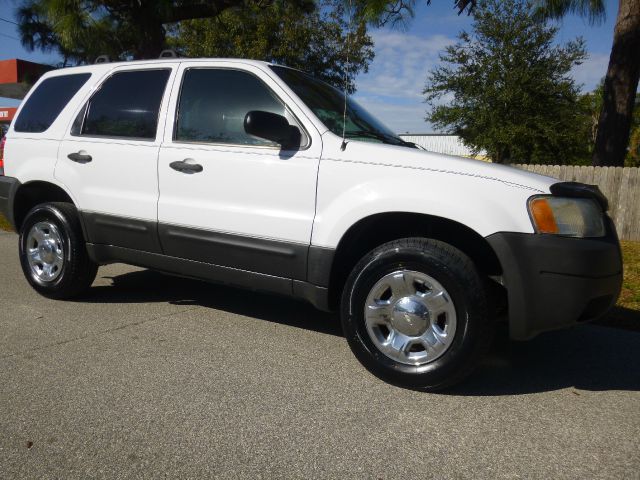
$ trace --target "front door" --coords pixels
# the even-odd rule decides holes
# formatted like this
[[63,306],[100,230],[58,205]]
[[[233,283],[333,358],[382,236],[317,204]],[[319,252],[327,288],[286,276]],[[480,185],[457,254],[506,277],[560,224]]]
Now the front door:
[[[321,136],[272,77],[257,66],[232,63],[185,62],[180,67],[180,87],[173,90],[165,139],[160,151],[158,220],[160,240],[165,254],[237,269],[280,277],[306,279],[306,260],[315,210],[316,181],[321,148]],[[301,147],[288,151],[267,140],[248,135],[243,128],[246,113],[253,110],[266,111],[285,116],[291,125],[301,129]]]

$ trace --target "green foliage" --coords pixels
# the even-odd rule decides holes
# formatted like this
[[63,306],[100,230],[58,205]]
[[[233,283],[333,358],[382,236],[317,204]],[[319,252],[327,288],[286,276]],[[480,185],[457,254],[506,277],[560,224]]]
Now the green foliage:
[[[150,0],[125,1],[121,0],[23,0],[16,13],[23,45],[29,50],[58,51],[67,60],[78,62],[90,61],[99,55],[106,54],[115,59],[140,58],[155,58],[166,45],[167,29],[173,24],[190,19],[215,17],[227,9],[241,7],[246,4],[261,6],[269,5],[270,1],[258,0]],[[301,8],[311,10],[315,8],[314,0],[292,0],[288,2]]]
[[542,19],[551,18],[559,19],[570,13],[572,13],[583,17],[587,17],[591,24],[596,24],[602,22],[605,17],[605,4],[604,0],[535,0],[533,4],[535,16]]
[[304,70],[343,90],[345,86],[345,72],[348,79],[348,89],[351,94],[355,89],[354,78],[360,71],[367,72],[369,63],[373,58],[373,42],[367,33],[365,21],[357,21],[350,25],[344,6],[339,2],[323,2],[318,9],[306,11],[293,2],[276,0],[266,7],[253,3],[241,9],[230,9],[215,18],[183,22],[177,30],[173,45],[190,57],[236,57],[268,61]]
[[12,231],[12,228],[7,219],[1,214],[0,215],[0,230]]
[[583,95],[580,100],[583,107],[583,109],[589,118],[590,130],[588,137],[588,142],[590,146],[590,151],[591,153],[596,140],[598,123],[604,100],[604,85],[602,80],[594,91]]
[[585,107],[579,100],[579,90],[570,75],[571,68],[586,58],[584,43],[581,38],[560,46],[553,44],[557,29],[533,18],[530,4],[512,0],[481,0],[474,10],[473,32],[460,32],[457,44],[448,47],[440,57],[442,64],[430,72],[424,92],[430,111],[427,118],[437,128],[459,135],[465,144],[476,150],[486,150],[495,163],[540,163],[563,164],[584,162],[588,157],[588,145],[585,141],[589,128]]
[[101,54],[109,54],[115,58],[119,57],[119,29],[117,24],[111,24],[109,16],[104,14],[97,15],[98,2],[78,2],[51,0],[30,0],[23,3],[17,10],[17,17],[22,44],[28,50],[54,51],[60,54],[64,59],[64,65],[68,61],[85,62]]
[[16,12],[23,44],[29,50],[57,51],[64,59],[64,64],[92,62],[98,55],[108,55],[111,59],[156,58],[161,50],[170,46],[177,48],[188,56],[238,57],[268,60],[305,70],[343,89],[347,77],[349,91],[355,91],[354,79],[358,72],[366,72],[373,57],[373,44],[366,30],[366,22],[362,20],[350,22],[342,1],[280,0],[141,0],[126,2],[119,0],[24,0]]
[[628,242],[621,242],[621,248],[623,256],[624,274],[622,289],[617,305],[633,310],[640,311],[640,242]]
[[636,94],[634,109],[631,127],[631,130],[627,154],[625,158],[625,166],[630,167],[640,167],[640,95]]
[[[343,0],[343,4],[353,5],[356,10],[357,16],[367,22],[377,26],[405,24],[406,22],[414,17],[415,0]],[[477,0],[450,0],[454,8],[458,10],[458,14],[465,12],[471,13],[477,4]],[[431,5],[431,0],[426,0],[427,5]]]
[[394,25],[403,24],[408,20],[414,17],[415,0],[344,0],[345,4],[353,3],[357,12],[357,16],[367,22],[379,27],[388,24]]

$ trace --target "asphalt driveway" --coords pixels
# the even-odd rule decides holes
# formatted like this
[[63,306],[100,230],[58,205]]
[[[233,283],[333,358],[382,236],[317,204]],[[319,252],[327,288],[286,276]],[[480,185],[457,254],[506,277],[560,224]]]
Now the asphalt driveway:
[[417,478],[640,478],[640,333],[590,326],[544,335],[529,343],[517,344],[499,338],[489,358],[468,382],[448,394],[423,394],[389,386],[367,373],[351,354],[335,318],[296,301],[176,278],[122,265],[102,267],[88,297],[76,302],[55,302],[40,297],[27,286],[17,261],[17,236],[0,232],[0,478]]

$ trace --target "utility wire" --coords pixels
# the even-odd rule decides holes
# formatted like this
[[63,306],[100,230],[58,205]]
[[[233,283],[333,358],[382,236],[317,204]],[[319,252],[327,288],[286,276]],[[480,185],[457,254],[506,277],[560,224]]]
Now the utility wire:
[[[12,24],[18,26],[18,23],[15,22],[2,17],[0,17],[0,21],[1,21]],[[19,41],[19,39],[10,35],[6,34],[0,32],[0,36],[6,37],[11,39]]]
[[12,24],[18,26],[18,23],[15,22],[4,18],[0,17],[0,21],[4,21],[4,22]]

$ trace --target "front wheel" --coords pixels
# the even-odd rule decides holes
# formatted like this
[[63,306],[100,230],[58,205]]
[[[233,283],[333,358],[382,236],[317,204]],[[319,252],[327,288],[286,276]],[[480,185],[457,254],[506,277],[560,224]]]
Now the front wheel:
[[95,278],[98,266],[88,256],[76,208],[70,203],[42,203],[29,211],[20,229],[19,252],[21,265],[25,276],[32,287],[42,295],[56,299],[68,299],[79,295],[89,287]]
[[422,238],[406,238],[381,245],[363,258],[354,268],[346,282],[341,304],[341,315],[343,330],[353,352],[365,367],[380,378],[400,386],[427,391],[434,391],[448,387],[460,381],[473,370],[490,344],[494,326],[488,314],[486,294],[483,282],[472,261],[458,249],[439,241]]

